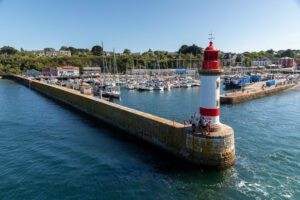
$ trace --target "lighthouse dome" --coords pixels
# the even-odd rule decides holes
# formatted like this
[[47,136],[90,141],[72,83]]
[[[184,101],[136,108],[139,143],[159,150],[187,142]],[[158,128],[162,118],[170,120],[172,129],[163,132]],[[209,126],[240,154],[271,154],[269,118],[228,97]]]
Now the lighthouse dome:
[[213,46],[213,42],[211,40],[210,42],[210,46],[209,46],[204,50],[207,51],[220,51],[215,47]]
[[204,58],[202,68],[204,70],[218,70],[219,68],[218,54],[219,50],[215,47],[214,48],[213,43],[214,42],[210,41],[210,46],[207,47],[204,52]]

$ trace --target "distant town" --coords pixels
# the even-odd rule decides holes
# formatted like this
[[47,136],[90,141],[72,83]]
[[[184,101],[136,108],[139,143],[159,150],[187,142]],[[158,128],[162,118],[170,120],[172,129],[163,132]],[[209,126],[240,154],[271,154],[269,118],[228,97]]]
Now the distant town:
[[[30,70],[34,70],[38,73],[45,75],[64,76],[76,76],[82,73],[86,73],[87,70],[92,70],[94,74],[103,73],[121,73],[137,71],[157,70],[176,69],[201,69],[203,58],[203,48],[196,45],[182,45],[176,52],[158,51],[153,51],[150,49],[145,52],[132,52],[128,49],[124,49],[123,53],[111,51],[103,51],[102,46],[96,45],[90,49],[86,49],[62,46],[58,51],[53,48],[46,48],[42,50],[26,50],[22,49],[18,50],[12,47],[5,46],[0,49],[0,74],[8,74],[15,73],[19,74],[28,72]],[[252,67],[262,67],[268,69],[291,69],[300,70],[300,50],[284,50],[276,51],[271,49],[266,51],[237,53],[223,52],[219,53],[220,66],[225,68]]]

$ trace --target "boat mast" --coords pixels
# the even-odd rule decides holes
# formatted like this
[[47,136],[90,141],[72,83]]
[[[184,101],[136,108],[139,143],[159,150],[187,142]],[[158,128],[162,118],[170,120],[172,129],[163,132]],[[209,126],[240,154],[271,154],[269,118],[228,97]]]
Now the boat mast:
[[104,79],[104,83],[105,81],[105,67],[104,54],[104,49],[103,40],[102,42],[102,63],[103,69]]

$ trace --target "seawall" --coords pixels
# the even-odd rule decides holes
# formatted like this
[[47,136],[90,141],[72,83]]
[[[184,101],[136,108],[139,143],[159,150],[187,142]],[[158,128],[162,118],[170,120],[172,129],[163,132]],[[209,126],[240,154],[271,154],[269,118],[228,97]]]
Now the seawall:
[[77,91],[63,87],[54,85],[50,85],[36,80],[32,80],[16,75],[11,76],[6,76],[5,78],[13,79],[26,86],[41,93],[73,107],[125,131],[131,134],[149,142],[177,156],[185,159],[187,161],[199,165],[216,168],[224,168],[234,165],[235,161],[234,131],[231,127],[221,124],[219,130],[215,132],[211,132],[210,135],[195,134],[192,132],[182,124],[123,106],[103,100],[84,95]]
[[220,96],[220,100],[221,104],[234,104],[241,103],[255,99],[262,98],[268,96],[269,96],[283,92],[284,92],[287,90],[296,86],[296,84],[287,84],[289,85],[276,86],[278,87],[273,86],[269,88],[260,89],[253,91],[249,91],[233,93],[224,94]]

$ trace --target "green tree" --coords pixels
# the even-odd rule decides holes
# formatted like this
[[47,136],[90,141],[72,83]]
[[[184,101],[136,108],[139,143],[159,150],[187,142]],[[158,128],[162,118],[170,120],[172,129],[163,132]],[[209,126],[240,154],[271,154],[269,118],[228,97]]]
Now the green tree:
[[245,66],[252,66],[253,64],[252,59],[249,57],[245,57],[244,63],[245,61]]
[[70,49],[66,46],[62,46],[60,49],[60,50],[65,51],[69,50]]
[[270,49],[266,51],[268,53],[272,55],[274,55],[275,51],[272,49]]
[[13,55],[17,53],[18,51],[12,47],[8,46],[3,46],[0,50],[0,54],[9,55]]
[[238,63],[240,63],[242,60],[241,55],[237,55],[235,62]]
[[289,57],[293,58],[295,56],[294,52],[290,49],[289,49],[285,51],[281,54],[281,57]]
[[101,46],[97,45],[95,46],[93,46],[91,50],[92,54],[96,56],[99,56],[103,54],[103,50]]
[[44,48],[44,50],[45,52],[50,51],[55,51],[55,49],[53,48]]
[[179,50],[178,52],[182,53],[183,54],[194,54],[192,55],[196,56],[203,53],[203,49],[202,48],[197,46],[197,45],[194,44],[190,46],[186,45],[182,45]]
[[131,51],[128,49],[124,49],[123,53],[125,54],[129,54],[127,55],[131,54]]

